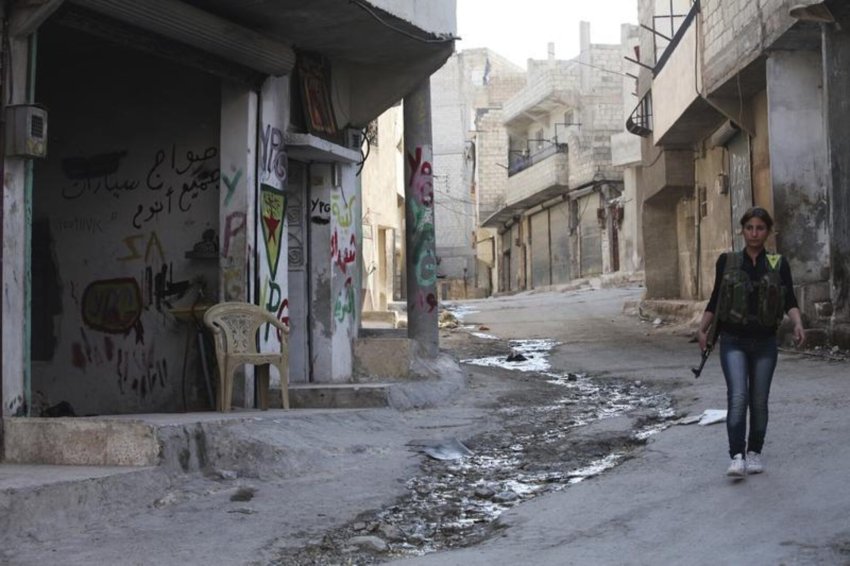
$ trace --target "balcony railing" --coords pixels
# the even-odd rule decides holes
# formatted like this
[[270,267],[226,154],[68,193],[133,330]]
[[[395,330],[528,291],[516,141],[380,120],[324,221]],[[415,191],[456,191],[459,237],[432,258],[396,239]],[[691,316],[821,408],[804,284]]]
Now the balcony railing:
[[548,146],[529,155],[519,155],[513,154],[509,164],[508,175],[509,177],[521,172],[546,159],[560,153],[568,153],[568,144],[556,143],[549,142]]

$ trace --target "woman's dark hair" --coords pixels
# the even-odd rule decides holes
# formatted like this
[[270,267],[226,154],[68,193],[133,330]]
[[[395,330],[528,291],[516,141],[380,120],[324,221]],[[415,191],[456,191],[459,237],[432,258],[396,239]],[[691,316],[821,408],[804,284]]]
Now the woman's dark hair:
[[763,221],[767,226],[768,230],[772,230],[774,222],[768,211],[760,207],[752,207],[744,213],[740,220],[740,225],[743,227],[751,218],[757,218]]

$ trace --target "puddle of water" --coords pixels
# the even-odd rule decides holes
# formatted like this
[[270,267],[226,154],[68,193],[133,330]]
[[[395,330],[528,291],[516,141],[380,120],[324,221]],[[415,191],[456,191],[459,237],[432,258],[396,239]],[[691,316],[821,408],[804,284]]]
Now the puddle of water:
[[[547,372],[551,369],[548,359],[549,353],[559,342],[548,339],[530,339],[526,340],[510,340],[509,345],[512,352],[511,356],[504,355],[481,358],[460,360],[464,363],[488,367],[496,367],[525,372]],[[519,356],[526,359],[519,359],[515,361],[508,361],[508,357]]]
[[463,305],[451,304],[447,304],[443,307],[448,311],[451,312],[457,319],[461,320],[465,317],[469,315],[478,313],[480,311],[472,309],[473,308]]
[[[422,463],[423,474],[406,482],[408,494],[395,505],[373,515],[374,524],[394,526],[404,534],[403,540],[389,543],[389,556],[419,556],[449,548],[471,545],[488,538],[499,515],[522,502],[548,492],[558,491],[603,473],[621,463],[628,455],[628,442],[605,455],[585,462],[577,468],[560,467],[558,458],[540,458],[539,452],[551,446],[558,447],[573,430],[600,420],[624,415],[635,410],[643,410],[645,423],[630,433],[633,442],[641,442],[667,428],[676,416],[670,397],[654,392],[640,382],[596,380],[586,374],[560,374],[549,371],[548,353],[559,343],[548,339],[510,341],[511,348],[527,357],[527,361],[515,363],[505,362],[504,356],[462,361],[473,364],[502,367],[523,372],[538,372],[541,379],[561,387],[562,395],[543,406],[505,407],[497,409],[509,418],[519,414],[524,432],[512,434],[504,444],[505,437],[485,438],[474,447],[474,453],[459,460],[444,461],[426,460]],[[531,413],[538,416],[524,421]],[[580,451],[575,461],[582,462]]]
[[616,466],[623,457],[623,454],[613,453],[597,461],[592,463],[588,466],[575,471],[569,474],[569,484],[575,484],[594,476],[598,475],[603,472]]
[[495,336],[490,334],[479,332],[471,332],[471,335],[479,338],[491,340],[498,340],[498,337]]

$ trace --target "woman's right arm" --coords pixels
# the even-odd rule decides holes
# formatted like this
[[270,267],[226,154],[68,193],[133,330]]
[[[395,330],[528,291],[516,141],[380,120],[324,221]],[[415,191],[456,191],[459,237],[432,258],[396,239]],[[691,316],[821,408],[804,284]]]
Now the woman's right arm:
[[721,254],[716,261],[714,287],[706,309],[701,319],[698,331],[698,340],[701,352],[707,348],[708,334],[711,324],[715,316],[723,274],[725,270],[725,266],[726,254]]
[[707,310],[703,313],[698,332],[698,338],[700,349],[700,351],[705,351],[707,347],[708,337],[708,332],[715,315],[713,312]]

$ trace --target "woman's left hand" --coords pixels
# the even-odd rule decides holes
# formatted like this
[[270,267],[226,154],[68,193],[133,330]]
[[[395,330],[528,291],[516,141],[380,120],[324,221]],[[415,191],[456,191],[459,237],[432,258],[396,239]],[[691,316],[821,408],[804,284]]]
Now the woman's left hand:
[[803,346],[805,342],[806,338],[806,334],[802,324],[795,324],[793,331],[794,343],[798,348]]
[[788,314],[794,324],[793,333],[794,342],[797,347],[801,347],[804,345],[806,338],[806,334],[803,325],[802,316],[799,308],[795,307],[788,311]]

